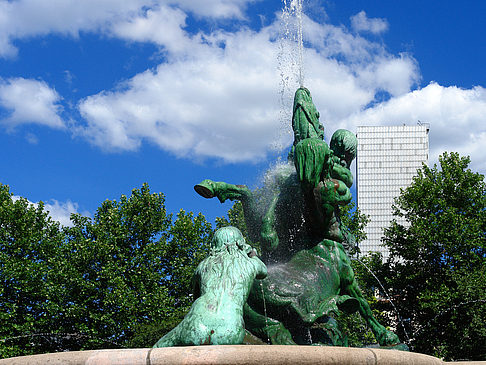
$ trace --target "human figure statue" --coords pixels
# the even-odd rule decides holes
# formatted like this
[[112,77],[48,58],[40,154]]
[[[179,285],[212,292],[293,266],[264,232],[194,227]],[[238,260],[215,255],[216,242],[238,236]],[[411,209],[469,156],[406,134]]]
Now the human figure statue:
[[[228,199],[242,202],[250,240],[261,243],[262,259],[268,265],[268,275],[264,280],[255,280],[244,309],[245,322],[249,331],[263,340],[275,344],[319,344],[346,345],[346,340],[333,317],[341,311],[352,313],[358,311],[371,329],[380,345],[385,346],[399,344],[398,337],[379,323],[374,317],[358,286],[345,248],[354,244],[354,237],[341,226],[340,209],[352,200],[350,189],[354,180],[349,166],[356,156],[357,140],[353,133],[345,130],[335,131],[329,147],[323,138],[323,128],[318,119],[319,115],[313,103],[309,90],[300,87],[295,93],[293,118],[294,142],[289,157],[295,168],[293,173],[280,176],[270,198],[263,199],[244,186],[206,180],[195,186],[196,192],[207,198],[217,197],[222,203]],[[266,206],[261,206],[263,200]]]
[[[334,132],[330,142],[330,147],[333,152],[333,167],[331,173],[332,178],[340,180],[345,184],[347,188],[351,188],[353,181],[353,176],[350,170],[351,163],[356,158],[358,141],[355,135],[350,131],[343,129],[339,129]],[[334,214],[339,223],[339,228],[342,235],[342,243],[347,252],[348,251],[356,247],[356,237],[342,227],[339,215],[339,210],[335,210]],[[345,192],[351,196],[349,189]]]
[[169,347],[173,346],[241,344],[245,335],[245,327],[243,317],[243,307],[248,297],[250,289],[255,278],[262,279],[266,277],[267,271],[265,264],[256,256],[256,252],[245,241],[240,231],[234,227],[225,227],[216,231],[211,244],[209,256],[200,263],[196,270],[194,277],[194,293],[195,301],[190,310],[181,323],[157,342],[153,347]]

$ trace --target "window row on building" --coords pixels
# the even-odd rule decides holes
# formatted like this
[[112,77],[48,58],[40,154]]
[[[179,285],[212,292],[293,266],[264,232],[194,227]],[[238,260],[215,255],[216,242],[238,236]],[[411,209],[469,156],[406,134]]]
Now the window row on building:
[[427,127],[422,125],[404,125],[400,126],[358,126],[357,131],[360,136],[363,133],[370,133],[374,135],[381,133],[392,133],[396,134],[397,133],[406,134],[421,133],[423,134]]
[[377,144],[371,143],[369,144],[358,144],[358,154],[360,150],[361,151],[378,151],[383,150],[387,151],[400,150],[403,152],[405,150],[411,152],[415,149],[424,150],[424,144],[412,143],[399,143],[381,144]]
[[358,147],[358,153],[357,155],[359,159],[363,159],[364,157],[371,158],[387,157],[394,158],[399,158],[402,156],[427,156],[427,150],[423,148],[418,148],[410,149],[405,151],[401,151],[394,149],[380,149],[380,148],[372,150],[373,149],[365,149]]
[[416,144],[422,146],[427,143],[427,138],[420,136],[408,136],[398,135],[393,137],[391,136],[371,138],[365,138],[361,137],[360,140],[363,145],[372,144],[387,146],[391,144],[401,143],[406,144]]
[[412,175],[411,172],[404,171],[404,172],[395,173],[391,174],[375,174],[363,173],[359,176],[360,182],[368,186],[371,181],[375,181],[378,186],[388,184],[390,179],[394,182],[397,180],[403,179],[404,182],[409,183],[412,181],[413,177],[409,177]]
[[373,202],[388,202],[396,196],[398,196],[401,191],[394,186],[392,190],[389,186],[382,186],[387,188],[386,190],[379,187],[375,188],[376,194],[369,195],[371,194],[358,194],[359,204],[365,204]]
[[[367,180],[361,180],[360,184],[362,188],[370,187],[374,187],[376,191],[399,191],[399,188],[404,187],[410,184],[413,178],[407,177],[402,177],[392,178],[391,176],[384,180],[371,179]],[[378,189],[381,187],[386,187],[391,184],[395,185],[395,190],[389,189]]]
[[373,218],[368,224],[369,228],[375,227],[379,227],[382,229],[389,226],[391,221],[396,218],[391,214],[390,212],[390,214],[381,216],[373,217]]
[[384,198],[383,197],[374,199],[375,198],[371,198],[365,197],[367,198],[360,199],[359,203],[361,206],[360,210],[361,209],[365,207],[368,209],[381,206],[387,206],[389,210],[390,209],[390,205],[393,201],[394,197]]
[[[363,248],[366,248],[366,252],[372,251],[373,252],[383,252],[383,246],[380,244],[367,244],[366,247],[364,244],[360,245],[360,248],[363,254]],[[381,242],[381,236],[379,237],[372,237],[376,239],[373,241]]]
[[[416,160],[406,161],[399,161],[400,163],[401,164],[397,165],[396,161],[378,161],[374,160],[376,161],[365,161],[367,170],[368,169],[379,168],[385,168],[408,167],[413,167],[417,166],[417,168],[421,168],[422,166],[421,162]],[[358,167],[358,173],[360,170],[361,165],[364,161],[358,160],[360,167]]]

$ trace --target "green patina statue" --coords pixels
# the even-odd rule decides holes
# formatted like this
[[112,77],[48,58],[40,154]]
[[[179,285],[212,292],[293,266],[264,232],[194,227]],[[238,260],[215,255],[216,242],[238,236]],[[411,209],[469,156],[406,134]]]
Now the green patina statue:
[[292,124],[294,132],[294,143],[289,154],[289,166],[278,174],[275,184],[264,197],[244,186],[206,180],[195,186],[195,190],[205,198],[217,197],[221,202],[228,200],[238,200],[242,202],[250,240],[261,243],[262,259],[268,266],[268,276],[262,280],[255,280],[244,308],[244,316],[246,327],[251,333],[272,344],[307,344],[346,345],[346,341],[333,317],[340,311],[359,312],[372,330],[380,346],[399,345],[399,338],[382,326],[374,317],[356,282],[345,247],[354,245],[354,237],[343,229],[340,219],[340,207],[349,203],[352,197],[349,189],[353,183],[353,177],[349,167],[356,156],[357,140],[353,133],[346,130],[337,130],[332,137],[329,147],[324,140],[323,128],[309,91],[305,88],[299,88],[295,94]]
[[209,256],[200,263],[196,270],[194,277],[194,293],[195,301],[190,310],[181,323],[157,342],[153,347],[163,347],[193,345],[210,345],[241,344],[245,335],[245,329],[243,317],[243,307],[248,297],[250,289],[255,278],[262,279],[266,277],[267,271],[265,264],[256,256],[256,252],[245,241],[240,231],[234,227],[225,227],[217,230],[211,243]]

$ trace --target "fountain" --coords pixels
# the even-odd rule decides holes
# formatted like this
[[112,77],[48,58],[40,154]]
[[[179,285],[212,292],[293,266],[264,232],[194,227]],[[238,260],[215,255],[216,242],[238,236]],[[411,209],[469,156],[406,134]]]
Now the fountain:
[[[395,334],[384,327],[375,319],[355,280],[347,250],[355,244],[354,237],[341,225],[339,208],[351,202],[350,188],[353,182],[350,165],[356,156],[357,138],[348,130],[337,130],[328,145],[324,140],[324,130],[309,90],[304,87],[302,23],[302,0],[284,0],[283,21],[287,16],[297,19],[296,36],[289,36],[289,29],[285,30],[287,37],[298,45],[297,55],[290,64],[298,67],[297,76],[300,87],[295,91],[292,119],[294,141],[288,156],[288,164],[273,171],[273,180],[262,190],[254,192],[245,186],[205,180],[194,187],[197,193],[205,198],[217,198],[221,201],[234,200],[242,202],[250,241],[259,242],[262,250],[261,261],[236,228],[226,227],[217,231],[211,245],[210,255],[198,267],[195,274],[195,301],[189,313],[177,327],[159,340],[152,349],[126,349],[79,351],[37,355],[0,360],[0,364],[153,364],[375,364],[403,363],[426,364],[444,364],[441,360],[430,356],[388,349],[407,350]],[[345,348],[347,342],[333,317],[340,311],[359,313],[370,327],[382,348]],[[241,346],[246,331],[260,346]],[[282,97],[289,85],[287,79],[282,78]]]
[[[185,364],[399,364],[444,364],[442,360],[431,356],[389,349],[407,350],[395,334],[382,326],[374,317],[356,282],[345,247],[354,245],[354,237],[341,226],[338,209],[351,201],[350,188],[353,179],[349,167],[356,154],[356,138],[350,131],[336,130],[329,145],[323,140],[323,129],[309,91],[301,86],[295,94],[292,124],[294,132],[294,143],[289,154],[289,165],[274,171],[274,182],[263,195],[250,190],[245,186],[205,180],[195,186],[196,192],[206,198],[216,197],[222,202],[228,199],[242,201],[251,242],[260,242],[262,250],[262,262],[237,228],[225,227],[217,231],[211,245],[210,255],[198,266],[195,275],[195,301],[189,313],[177,327],[159,340],[152,349],[125,349],[66,352],[27,356],[0,360],[0,365],[53,364],[132,364],[136,365]],[[346,340],[333,317],[338,311],[359,312],[373,331],[377,340],[383,348],[346,348]],[[246,331],[251,333],[257,345],[241,346]]]
[[262,258],[268,268],[268,277],[254,282],[244,309],[246,328],[263,341],[276,345],[324,345],[345,346],[347,342],[334,318],[341,310],[349,313],[358,312],[370,327],[381,346],[407,350],[395,334],[383,327],[374,317],[356,282],[345,247],[354,245],[354,237],[342,227],[339,208],[350,203],[353,178],[349,168],[356,155],[357,141],[353,133],[346,130],[339,130],[334,133],[329,146],[324,140],[324,127],[319,121],[319,115],[308,89],[301,87],[295,92],[292,122],[294,142],[289,154],[289,169],[276,173],[275,184],[268,189],[272,193],[264,199],[244,186],[206,180],[195,186],[195,191],[205,198],[217,197],[221,202],[228,200],[239,200],[242,204],[251,242],[260,242]]

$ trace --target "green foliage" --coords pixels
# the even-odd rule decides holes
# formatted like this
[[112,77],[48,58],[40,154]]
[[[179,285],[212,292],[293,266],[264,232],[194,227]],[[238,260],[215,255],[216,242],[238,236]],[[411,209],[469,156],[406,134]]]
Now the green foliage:
[[[44,210],[42,203],[35,207],[23,198],[15,200],[10,192],[8,186],[0,184],[0,339],[0,357],[6,357],[33,353],[35,348],[29,343],[31,339],[21,336],[26,333],[37,332],[50,332],[53,321],[47,313],[58,308],[49,299],[58,294],[56,288],[51,285],[43,285],[47,282],[56,282],[59,278],[59,263],[57,259],[63,242],[63,236],[60,230],[59,224],[52,221]],[[5,337],[16,337],[15,341],[5,341]]]
[[48,217],[41,203],[37,209],[22,199],[13,202],[7,188],[2,185],[0,192],[0,276],[4,285],[0,292],[0,349],[2,357],[44,352],[129,346],[135,344],[142,346],[152,346],[162,334],[176,324],[188,309],[192,301],[191,276],[207,251],[212,235],[212,228],[203,216],[180,211],[174,221],[166,211],[164,194],[151,193],[147,185],[133,190],[130,197],[122,195],[119,201],[104,201],[92,218],[75,215],[71,217],[73,226],[61,228]]
[[382,265],[375,262],[374,269],[392,290],[395,303],[406,322],[413,350],[449,359],[486,360],[486,328],[484,321],[486,309],[486,186],[483,176],[468,169],[469,157],[461,157],[456,153],[444,153],[439,159],[440,165],[430,168],[424,165],[409,187],[404,190],[395,202],[394,213],[397,217],[404,217],[409,224],[403,225],[394,220],[385,232],[384,243],[389,247],[391,254],[390,260]]
[[[432,169],[424,165],[409,187],[397,198],[393,213],[399,217],[404,217],[411,225],[410,229],[394,223],[386,236],[385,243],[389,246],[392,256],[401,258],[406,262],[419,263],[429,269],[435,268],[439,269],[452,267],[459,269],[476,265],[482,263],[486,254],[485,239],[486,218],[485,214],[486,200],[486,186],[484,180],[484,176],[467,169],[470,161],[468,157],[460,157],[457,153],[445,154],[440,158],[440,169],[435,165]],[[399,242],[404,240],[408,242]]]
[[350,245],[349,250],[349,254],[353,255],[360,251],[357,245],[358,244],[366,239],[366,235],[365,228],[369,221],[369,217],[361,212],[359,208],[356,206],[354,201],[350,201],[352,202],[340,208],[340,215],[342,227],[340,228],[345,232],[349,232],[354,239],[355,246]]
[[216,221],[216,228],[218,229],[227,226],[233,226],[239,229],[246,238],[248,233],[245,220],[242,203],[240,201],[236,201],[233,205],[227,212],[228,218],[224,217],[217,217],[215,221]]

